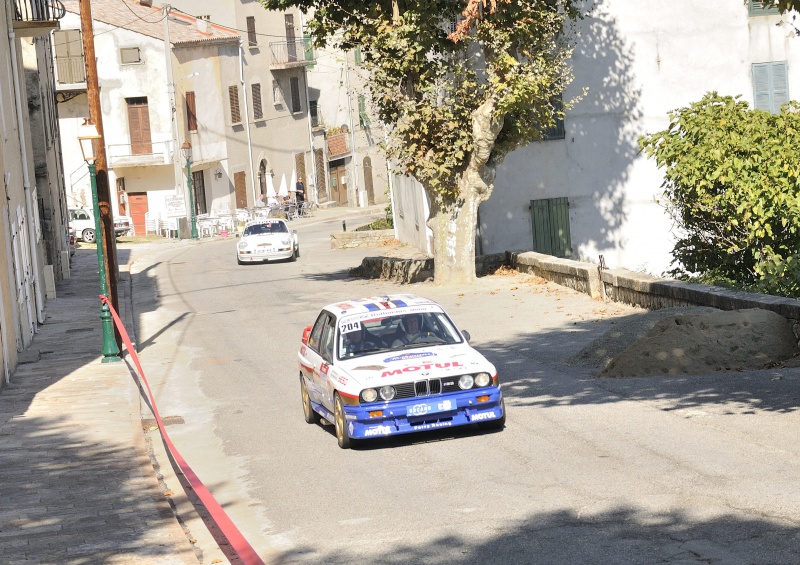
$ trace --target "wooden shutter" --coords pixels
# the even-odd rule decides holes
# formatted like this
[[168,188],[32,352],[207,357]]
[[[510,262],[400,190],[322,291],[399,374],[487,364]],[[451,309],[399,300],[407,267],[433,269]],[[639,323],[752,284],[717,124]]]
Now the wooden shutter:
[[262,99],[261,88],[260,83],[253,83],[252,86],[253,110],[254,118],[256,120],[263,119],[263,112]]
[[298,77],[292,77],[290,80],[291,90],[292,112],[294,113],[301,112],[302,110],[300,102],[299,81]]
[[135,155],[140,154],[152,154],[151,135],[149,117],[149,109],[146,97],[127,99],[130,137],[131,143],[131,154]]
[[765,8],[761,0],[749,0],[748,2],[749,16],[761,16],[765,15],[778,14],[779,11],[777,7],[773,7]]
[[354,50],[354,63],[358,65],[362,63],[362,55],[361,48],[360,46],[356,46]]
[[54,32],[53,36],[55,51],[56,64],[59,83],[68,84],[81,83],[86,81],[85,74],[85,64],[83,55],[81,34],[80,30],[64,30]]
[[[308,186],[308,180],[306,175],[305,158],[305,153],[294,153],[295,169],[297,173],[297,178],[304,178],[304,185]],[[308,198],[308,194],[306,194],[306,198]],[[289,188],[294,189],[294,186]]]
[[785,61],[779,62],[753,64],[752,68],[754,92],[754,108],[779,114],[781,105],[789,101],[788,84],[788,67]]
[[232,124],[236,124],[241,122],[241,117],[238,93],[238,87],[235,85],[229,87],[229,96],[231,116],[231,120]]
[[196,92],[190,91],[185,93],[186,105],[187,123],[188,131],[192,132],[197,131],[196,104],[195,93]]
[[569,257],[571,253],[571,238],[569,220],[569,209],[568,198],[554,198],[550,199],[531,200],[530,205],[534,251],[559,257]]
[[246,18],[248,41],[250,47],[254,47],[257,46],[257,39],[255,27],[255,17],[251,16]]
[[779,113],[782,105],[789,102],[788,83],[788,67],[786,61],[772,63],[770,68],[771,72],[772,107],[771,109],[772,113]]

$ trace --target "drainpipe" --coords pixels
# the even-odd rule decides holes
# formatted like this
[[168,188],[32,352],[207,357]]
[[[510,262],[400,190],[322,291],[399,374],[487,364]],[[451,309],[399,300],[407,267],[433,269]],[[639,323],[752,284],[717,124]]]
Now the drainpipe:
[[348,109],[347,107],[348,120],[350,132],[352,149],[351,152],[353,163],[354,178],[356,202],[356,207],[359,207],[359,191],[358,182],[359,178],[358,173],[358,155],[356,147],[355,133],[353,125],[352,113],[351,94],[349,75],[349,52],[345,52],[345,69]]
[[253,207],[258,201],[258,196],[256,188],[256,181],[254,173],[254,167],[252,153],[252,144],[249,119],[247,91],[247,87],[245,83],[244,72],[244,52],[242,39],[240,38],[239,46],[240,64],[240,82],[242,86],[244,106],[244,113],[245,127],[247,139],[248,156],[250,173],[251,184],[253,195]]
[[[313,134],[310,115],[310,106],[308,82],[308,71],[307,66],[304,66],[303,76],[304,80],[307,109],[307,119],[311,158],[311,165],[312,178],[315,188],[313,199],[315,203],[319,204],[318,195],[319,188],[318,184],[314,146]],[[302,11],[298,10],[301,35],[305,41],[303,14]],[[305,176],[308,177],[307,171]]]
[[183,190],[183,177],[178,150],[180,146],[178,135],[177,120],[177,109],[174,78],[173,74],[172,57],[172,52],[169,28],[169,15],[172,9],[171,5],[168,4],[163,6],[163,27],[165,58],[167,79],[167,87],[169,99],[171,119],[171,155],[173,166],[175,192],[176,196],[180,194],[186,194]]
[[[18,125],[18,135],[21,154],[24,192],[28,219],[26,225],[27,235],[29,240],[31,268],[33,275],[37,322],[40,324],[44,323],[44,306],[41,293],[38,266],[38,255],[36,245],[35,229],[31,230],[32,225],[36,224],[33,214],[38,214],[38,205],[35,210],[32,206],[32,199],[30,179],[28,168],[28,157],[23,128],[24,120],[21,91],[18,70],[16,43],[16,38],[13,29],[13,23],[9,21],[9,37],[12,67]],[[34,333],[38,333],[38,327],[34,326]]]

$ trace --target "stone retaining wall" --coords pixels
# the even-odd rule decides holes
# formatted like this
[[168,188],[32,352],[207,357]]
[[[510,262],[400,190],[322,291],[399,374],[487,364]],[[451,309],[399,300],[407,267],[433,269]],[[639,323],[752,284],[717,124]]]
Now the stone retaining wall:
[[362,247],[379,247],[383,244],[394,240],[394,230],[390,229],[386,230],[373,230],[355,231],[330,233],[331,249],[342,249]]
[[[713,286],[663,279],[640,273],[619,269],[599,270],[596,264],[564,259],[533,252],[509,252],[476,257],[476,271],[481,275],[492,272],[505,263],[522,272],[531,273],[553,282],[587,294],[593,298],[624,303],[652,310],[683,306],[709,306],[724,310],[759,308],[773,311],[789,319],[800,320],[800,300],[732,290]],[[379,257],[369,257],[364,259],[361,266],[351,270],[350,275],[366,278],[378,278],[404,283],[424,282],[433,279],[434,264],[433,259],[416,260]]]

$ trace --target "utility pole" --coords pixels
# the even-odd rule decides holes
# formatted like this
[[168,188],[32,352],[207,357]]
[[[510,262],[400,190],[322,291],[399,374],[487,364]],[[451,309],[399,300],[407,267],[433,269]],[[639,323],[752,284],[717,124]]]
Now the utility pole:
[[[118,288],[117,282],[118,274],[116,247],[116,235],[113,228],[112,208],[110,204],[111,193],[109,184],[98,76],[94,44],[93,21],[90,0],[79,0],[80,19],[86,71],[87,95],[90,121],[96,126],[100,138],[97,142],[95,163],[97,191],[103,237],[102,242],[104,257],[105,276],[108,284],[109,298],[114,309],[119,311]],[[115,329],[116,344],[121,348],[121,337]],[[98,245],[102,245],[98,237]]]

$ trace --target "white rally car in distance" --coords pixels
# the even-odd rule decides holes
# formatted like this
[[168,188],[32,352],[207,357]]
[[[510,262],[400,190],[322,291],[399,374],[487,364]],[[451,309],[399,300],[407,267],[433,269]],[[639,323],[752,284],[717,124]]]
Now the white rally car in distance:
[[305,421],[314,424],[322,417],[334,424],[340,448],[348,448],[355,440],[475,424],[484,429],[499,429],[505,426],[505,407],[496,369],[488,360],[467,343],[468,334],[458,330],[440,305],[430,300],[412,295],[391,295],[341,302],[324,307],[313,325],[305,328],[299,353],[301,395]]
[[278,260],[287,260],[294,261],[300,256],[297,232],[289,229],[285,220],[274,218],[250,221],[246,224],[240,240],[237,245],[237,260],[239,264],[254,262],[264,262]]

